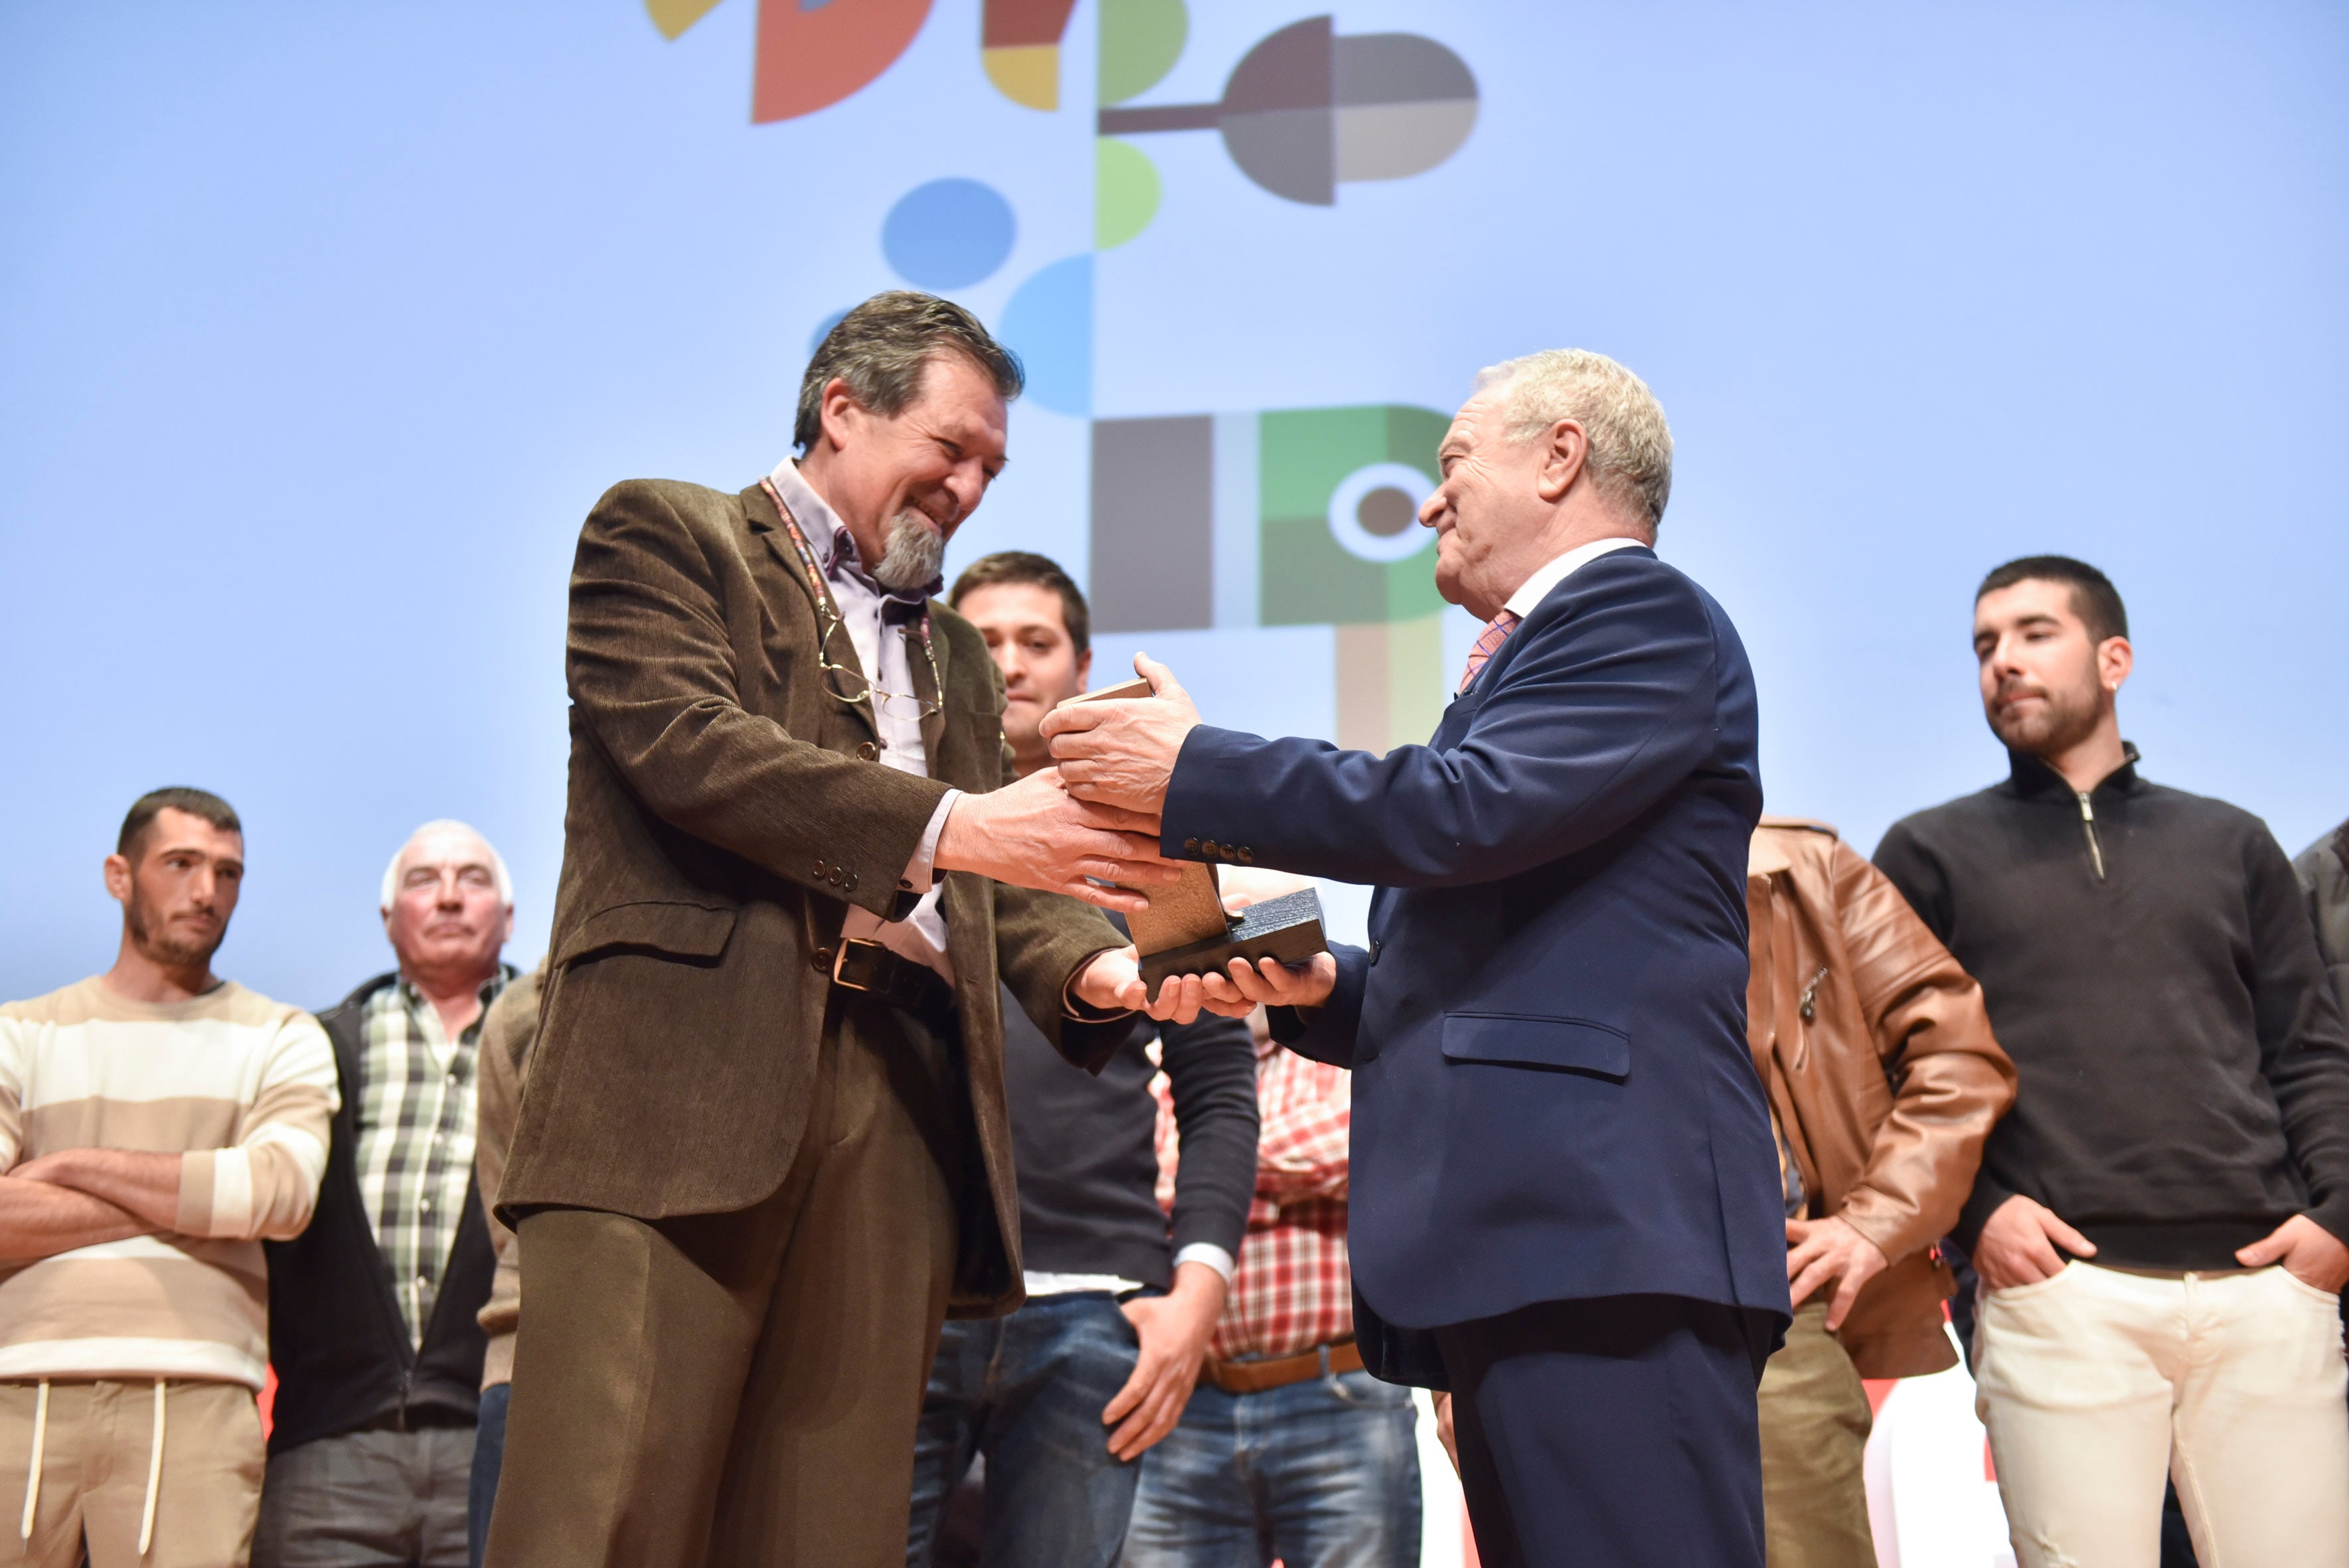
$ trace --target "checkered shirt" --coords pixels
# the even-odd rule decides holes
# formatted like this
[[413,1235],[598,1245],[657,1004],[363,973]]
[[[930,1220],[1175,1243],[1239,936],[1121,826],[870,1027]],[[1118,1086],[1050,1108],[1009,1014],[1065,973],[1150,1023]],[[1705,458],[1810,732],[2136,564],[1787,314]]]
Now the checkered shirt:
[[[1216,1358],[1278,1357],[1345,1338],[1352,1333],[1350,1277],[1346,1238],[1351,1075],[1345,1069],[1312,1061],[1266,1042],[1258,1045],[1258,1094],[1261,1119],[1256,1191],[1233,1284],[1209,1347]],[[1171,1210],[1179,1149],[1167,1079],[1162,1072],[1151,1086],[1158,1100],[1159,1202]]]
[[[388,1268],[412,1343],[420,1347],[446,1269],[468,1191],[476,1143],[476,1078],[480,1017],[454,1041],[448,1039],[436,1009],[409,983],[400,979],[376,991],[363,1005],[356,1104],[356,1161],[362,1202]],[[513,973],[503,966],[481,989],[482,1015]]]

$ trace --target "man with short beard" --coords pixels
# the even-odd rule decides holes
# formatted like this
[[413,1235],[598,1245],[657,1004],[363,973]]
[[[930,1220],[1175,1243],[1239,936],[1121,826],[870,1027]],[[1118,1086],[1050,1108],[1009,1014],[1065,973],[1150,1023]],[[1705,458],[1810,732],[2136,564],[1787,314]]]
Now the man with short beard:
[[108,890],[124,907],[121,945],[110,970],[36,1000],[0,1006],[0,1476],[24,1489],[10,1522],[20,1562],[57,1568],[208,1568],[245,1563],[263,1486],[263,1438],[255,1399],[267,1373],[263,1243],[300,1233],[316,1202],[336,1099],[335,1065],[324,1033],[308,1015],[215,977],[210,966],[236,906],[244,868],[241,822],[224,800],[201,789],[154,790],[131,807],[103,871]]
[[1973,634],[1986,717],[2011,756],[2007,781],[1895,824],[1876,861],[1983,990],[1993,1028],[2020,1075],[2015,1108],[1992,1131],[1957,1232],[1982,1281],[1972,1367],[2021,1568],[2156,1563],[2166,1476],[2174,1475],[2197,1553],[2205,1563],[2349,1564],[2349,1445],[2338,1300],[2349,1266],[2349,1043],[2290,863],[2261,822],[2238,808],[2145,781],[2117,724],[2116,696],[2133,664],[2124,605],[2104,573],[2067,557],[2039,555],[1998,567],[1977,591]]

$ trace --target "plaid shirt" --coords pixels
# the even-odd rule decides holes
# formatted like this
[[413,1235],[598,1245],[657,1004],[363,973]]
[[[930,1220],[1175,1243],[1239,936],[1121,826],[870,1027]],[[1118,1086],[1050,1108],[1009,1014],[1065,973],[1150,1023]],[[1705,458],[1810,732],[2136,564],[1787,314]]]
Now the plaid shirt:
[[[1210,1354],[1220,1359],[1282,1357],[1346,1338],[1352,1334],[1350,1278],[1346,1237],[1351,1075],[1345,1069],[1315,1062],[1259,1040],[1258,1092],[1261,1119],[1256,1192],[1231,1290],[1210,1344]],[[1171,1209],[1178,1148],[1168,1081],[1162,1072],[1151,1085],[1158,1102],[1159,1202]]]
[[[461,1216],[474,1161],[476,1136],[476,1076],[480,1017],[453,1043],[447,1037],[437,1011],[408,981],[398,980],[376,991],[364,1004],[355,1109],[357,1133],[356,1164],[362,1202],[388,1268],[413,1344],[421,1346]],[[482,1016],[514,972],[504,966],[481,988]]]

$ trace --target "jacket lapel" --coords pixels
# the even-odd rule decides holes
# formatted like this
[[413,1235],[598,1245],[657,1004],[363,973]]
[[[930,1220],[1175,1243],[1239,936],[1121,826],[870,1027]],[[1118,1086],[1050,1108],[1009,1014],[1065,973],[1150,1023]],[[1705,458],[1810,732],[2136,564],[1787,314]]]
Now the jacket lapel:
[[[952,689],[953,673],[950,664],[950,639],[942,634],[933,614],[929,622],[929,655],[926,657],[921,648],[922,632],[918,626],[907,626],[899,633],[907,638],[908,665],[916,694],[926,697],[928,711],[919,723],[930,777],[940,779],[947,778],[943,754],[947,727],[946,713],[947,693]],[[936,659],[936,687],[931,687],[931,659]]]
[[[842,630],[826,636],[826,615],[804,564],[763,484],[753,484],[740,493],[750,530],[761,536],[782,576],[792,583],[805,601],[813,624],[819,665],[829,663],[864,676],[853,639]],[[871,738],[877,739],[878,730],[870,698],[852,704],[826,696],[826,707],[853,716]],[[842,679],[819,667],[818,676],[829,693],[841,690]]]

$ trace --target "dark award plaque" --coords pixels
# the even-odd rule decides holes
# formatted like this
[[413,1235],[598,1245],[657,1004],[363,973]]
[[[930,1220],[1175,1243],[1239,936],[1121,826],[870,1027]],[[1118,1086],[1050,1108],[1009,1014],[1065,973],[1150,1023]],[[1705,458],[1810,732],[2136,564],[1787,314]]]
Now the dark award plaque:
[[[1227,974],[1230,960],[1270,957],[1288,965],[1300,965],[1327,949],[1318,892],[1310,886],[1255,903],[1234,914],[1224,910],[1216,866],[1206,862],[1185,863],[1179,882],[1143,888],[1151,906],[1126,917],[1138,951],[1140,974],[1153,995],[1166,977],[1195,974]],[[1147,681],[1136,680],[1066,699],[1070,702],[1146,699],[1152,695]]]

